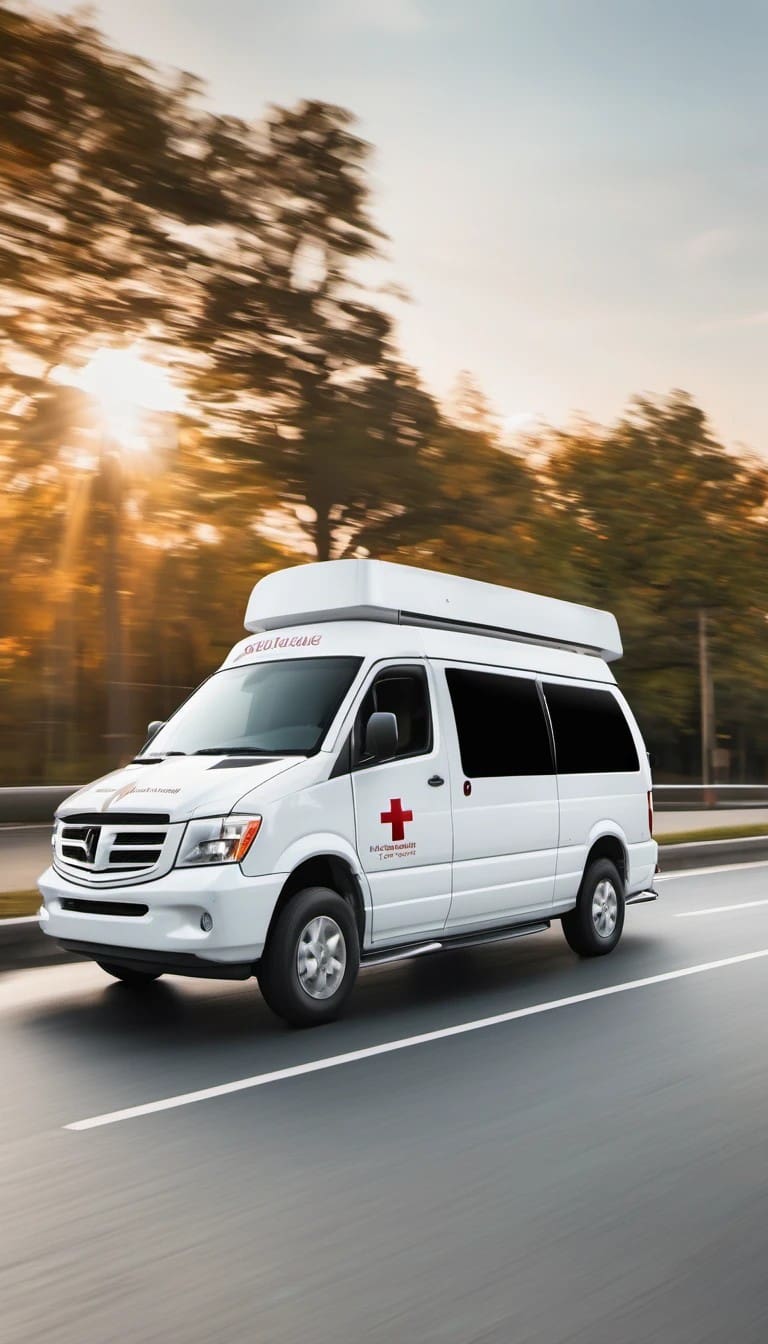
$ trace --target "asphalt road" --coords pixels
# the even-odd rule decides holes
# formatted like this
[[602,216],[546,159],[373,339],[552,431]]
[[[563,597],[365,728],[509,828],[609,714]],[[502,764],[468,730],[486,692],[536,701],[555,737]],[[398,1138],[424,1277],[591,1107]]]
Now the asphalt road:
[[[366,971],[343,1022],[311,1032],[290,1032],[269,1015],[255,986],[165,979],[143,993],[112,983],[86,962],[0,976],[0,1205],[4,1254],[0,1259],[0,1334],[5,1344],[211,1343],[332,1344],[693,1344],[764,1341],[768,1333],[766,1114],[768,1110],[768,863],[742,869],[664,878],[661,901],[629,911],[623,944],[610,958],[585,963],[573,958],[557,928],[529,940]],[[116,1111],[472,1023],[566,998],[578,1001],[139,1116],[114,1119]],[[658,976],[756,953],[767,953],[672,979]],[[65,1126],[105,1114],[111,1122],[79,1131]],[[584,998],[641,979],[651,984]]]

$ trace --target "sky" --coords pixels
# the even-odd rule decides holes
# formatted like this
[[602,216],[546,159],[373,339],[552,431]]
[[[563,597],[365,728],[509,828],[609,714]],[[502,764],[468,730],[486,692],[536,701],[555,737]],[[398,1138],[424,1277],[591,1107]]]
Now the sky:
[[768,453],[768,405],[764,385],[768,339],[768,2],[762,0],[455,0],[102,0],[94,6],[99,25],[118,46],[204,77],[216,109],[258,119],[268,105],[315,97],[350,107],[373,148],[374,217],[389,236],[390,276],[407,290],[411,302],[398,308],[401,347],[439,397],[447,393],[460,370],[470,370],[510,429],[537,417],[561,425],[577,412],[602,421],[618,415],[631,395],[685,388],[697,400],[724,441]]

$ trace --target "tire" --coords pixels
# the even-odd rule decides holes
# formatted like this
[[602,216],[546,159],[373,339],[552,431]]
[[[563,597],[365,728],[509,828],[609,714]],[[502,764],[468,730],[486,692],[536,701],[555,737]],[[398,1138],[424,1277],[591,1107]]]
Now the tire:
[[272,929],[257,970],[258,983],[265,1001],[275,1014],[294,1026],[314,1026],[333,1020],[338,1016],[352,991],[360,964],[360,940],[355,915],[349,903],[329,888],[312,887],[298,892],[280,912]]
[[146,971],[113,963],[98,962],[99,967],[109,975],[133,987],[140,987],[152,983],[160,977],[161,972]]
[[625,912],[624,886],[616,866],[608,859],[596,859],[585,871],[579,891],[576,907],[562,917],[563,932],[569,945],[580,957],[591,957],[606,955],[616,947],[622,935]]

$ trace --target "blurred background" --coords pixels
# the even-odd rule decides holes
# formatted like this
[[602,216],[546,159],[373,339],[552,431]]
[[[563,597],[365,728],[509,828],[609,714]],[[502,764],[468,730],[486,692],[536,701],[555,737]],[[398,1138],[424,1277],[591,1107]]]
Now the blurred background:
[[83,782],[135,752],[149,719],[164,718],[239,639],[249,586],[272,567],[362,554],[455,572],[613,609],[627,650],[618,670],[652,753],[657,781],[743,782],[768,778],[768,593],[764,375],[766,330],[765,6],[742,2],[738,25],[708,0],[674,6],[489,0],[471,8],[448,0],[192,3],[107,0],[94,11],[0,3],[0,783],[7,785]]

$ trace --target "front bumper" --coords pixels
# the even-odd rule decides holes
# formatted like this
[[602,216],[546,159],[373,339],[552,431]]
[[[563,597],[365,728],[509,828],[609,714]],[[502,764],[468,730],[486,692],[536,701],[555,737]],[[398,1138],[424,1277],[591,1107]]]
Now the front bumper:
[[[246,877],[236,863],[205,868],[175,869],[153,882],[95,889],[70,882],[49,866],[37,882],[43,899],[40,920],[41,931],[75,950],[74,944],[96,945],[105,960],[111,954],[118,961],[120,949],[140,955],[156,953],[158,966],[167,957],[190,956],[190,966],[200,962],[222,967],[252,964],[261,956],[274,907],[286,876],[277,873],[262,877]],[[212,917],[212,929],[206,933],[200,926],[204,912]]]
[[241,980],[247,979],[254,973],[255,963],[250,961],[226,963],[210,961],[193,954],[167,951],[160,952],[126,947],[116,948],[112,945],[58,938],[59,945],[66,950],[106,965],[111,962],[124,968],[160,974],[176,974],[190,977]]

